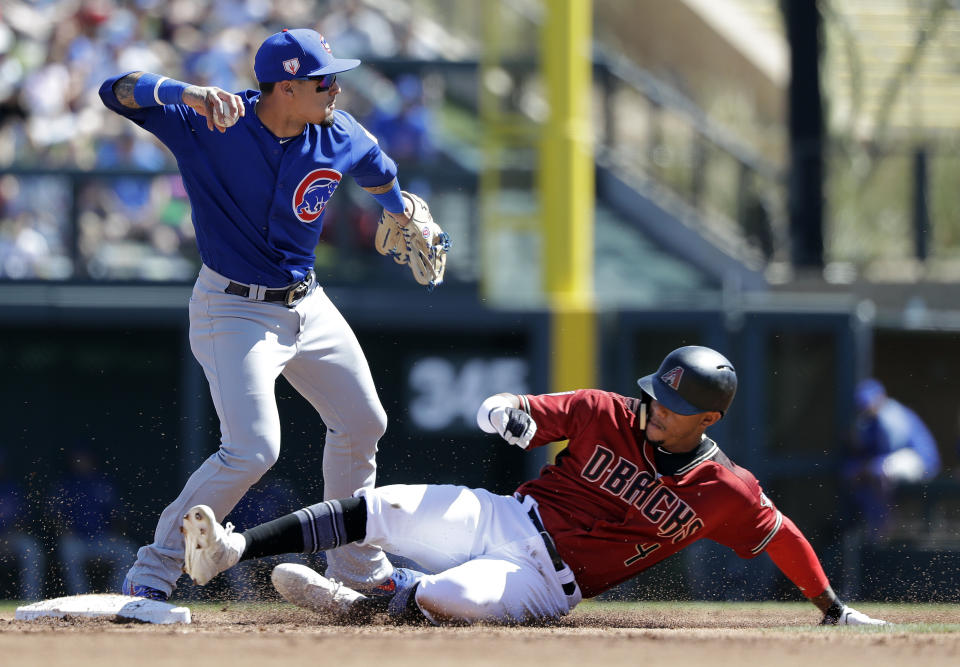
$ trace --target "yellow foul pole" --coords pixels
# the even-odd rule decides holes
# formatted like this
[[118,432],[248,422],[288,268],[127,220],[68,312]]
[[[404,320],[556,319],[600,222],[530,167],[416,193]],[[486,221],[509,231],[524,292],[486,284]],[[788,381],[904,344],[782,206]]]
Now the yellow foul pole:
[[551,348],[550,383],[552,392],[595,386],[597,361],[593,274],[594,168],[593,133],[590,119],[592,94],[592,0],[544,0],[545,11],[542,32],[541,68],[550,112],[541,137],[539,173],[540,208],[542,217],[544,286],[551,310]]

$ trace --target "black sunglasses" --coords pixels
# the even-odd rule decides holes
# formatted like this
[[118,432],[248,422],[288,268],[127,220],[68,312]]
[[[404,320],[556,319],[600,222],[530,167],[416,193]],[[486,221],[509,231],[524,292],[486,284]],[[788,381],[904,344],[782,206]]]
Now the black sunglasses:
[[318,84],[315,92],[320,93],[327,92],[335,83],[337,78],[337,74],[329,74],[327,75],[308,77],[301,77],[297,80],[302,80],[314,82]]

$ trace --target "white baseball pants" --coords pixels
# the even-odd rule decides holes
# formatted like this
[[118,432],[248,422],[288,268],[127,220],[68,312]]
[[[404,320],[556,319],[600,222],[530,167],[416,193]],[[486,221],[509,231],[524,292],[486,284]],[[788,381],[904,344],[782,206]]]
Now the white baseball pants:
[[365,499],[368,515],[366,536],[362,544],[376,545],[389,552],[410,558],[434,574],[425,576],[416,592],[416,601],[429,620],[435,623],[518,623],[555,618],[568,614],[582,598],[578,587],[570,597],[564,593],[562,582],[572,582],[574,577],[567,566],[558,573],[541,537],[527,513],[537,504],[529,496],[521,502],[511,496],[500,496],[484,490],[450,485],[392,485],[374,489],[365,489],[357,494]]
[[[322,463],[325,499],[349,497],[359,489],[375,486],[377,442],[386,430],[387,417],[378,397],[367,362],[353,331],[321,288],[315,284],[305,298],[293,308],[223,293],[230,280],[204,265],[195,284],[189,307],[191,348],[206,375],[221,427],[221,445],[187,481],[180,495],[161,513],[153,543],[140,549],[137,562],[127,575],[132,582],[171,592],[182,571],[184,542],[179,530],[182,517],[194,504],[207,504],[219,518],[226,515],[254,483],[279,459],[281,429],[275,394],[275,382],[280,373],[317,410],[327,427]],[[328,553],[328,575],[359,589],[384,580],[394,568],[378,548],[349,545]]]

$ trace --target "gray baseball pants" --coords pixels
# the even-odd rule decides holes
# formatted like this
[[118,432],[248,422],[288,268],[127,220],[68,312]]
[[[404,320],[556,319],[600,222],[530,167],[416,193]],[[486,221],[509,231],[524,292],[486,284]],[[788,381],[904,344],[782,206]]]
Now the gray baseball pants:
[[[204,369],[221,426],[221,446],[190,476],[179,496],[161,514],[152,544],[141,548],[127,578],[137,585],[146,585],[171,593],[182,571],[184,542],[179,530],[182,517],[194,504],[209,505],[222,518],[279,458],[281,429],[275,394],[275,381],[280,373],[317,410],[327,427],[322,463],[325,499],[351,497],[358,489],[375,487],[377,442],[386,430],[386,414],[379,400],[365,356],[351,328],[320,287],[314,284],[305,298],[293,308],[223,293],[230,280],[205,266],[201,270],[190,301],[190,344],[195,357]],[[361,589],[386,579],[394,568],[379,548],[349,544],[329,553],[327,575]]]

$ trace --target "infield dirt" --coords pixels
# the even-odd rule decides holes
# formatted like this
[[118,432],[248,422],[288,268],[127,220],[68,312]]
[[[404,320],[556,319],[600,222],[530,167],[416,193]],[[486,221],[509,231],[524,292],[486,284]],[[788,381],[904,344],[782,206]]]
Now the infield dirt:
[[[351,667],[450,665],[457,667],[480,665],[543,667],[602,665],[744,667],[743,665],[875,667],[960,665],[960,615],[947,608],[891,608],[867,605],[858,608],[902,625],[876,630],[816,627],[817,613],[806,605],[691,605],[614,608],[594,604],[551,627],[521,628],[487,627],[447,628],[396,626],[378,619],[365,626],[328,624],[312,613],[284,605],[207,604],[194,608],[192,625],[158,626],[97,620],[45,619],[29,622],[14,621],[12,611],[0,613],[0,663],[7,665],[99,667],[114,665],[149,667],[168,665],[287,667],[294,665],[331,665]],[[939,623],[954,625],[940,633]]]

